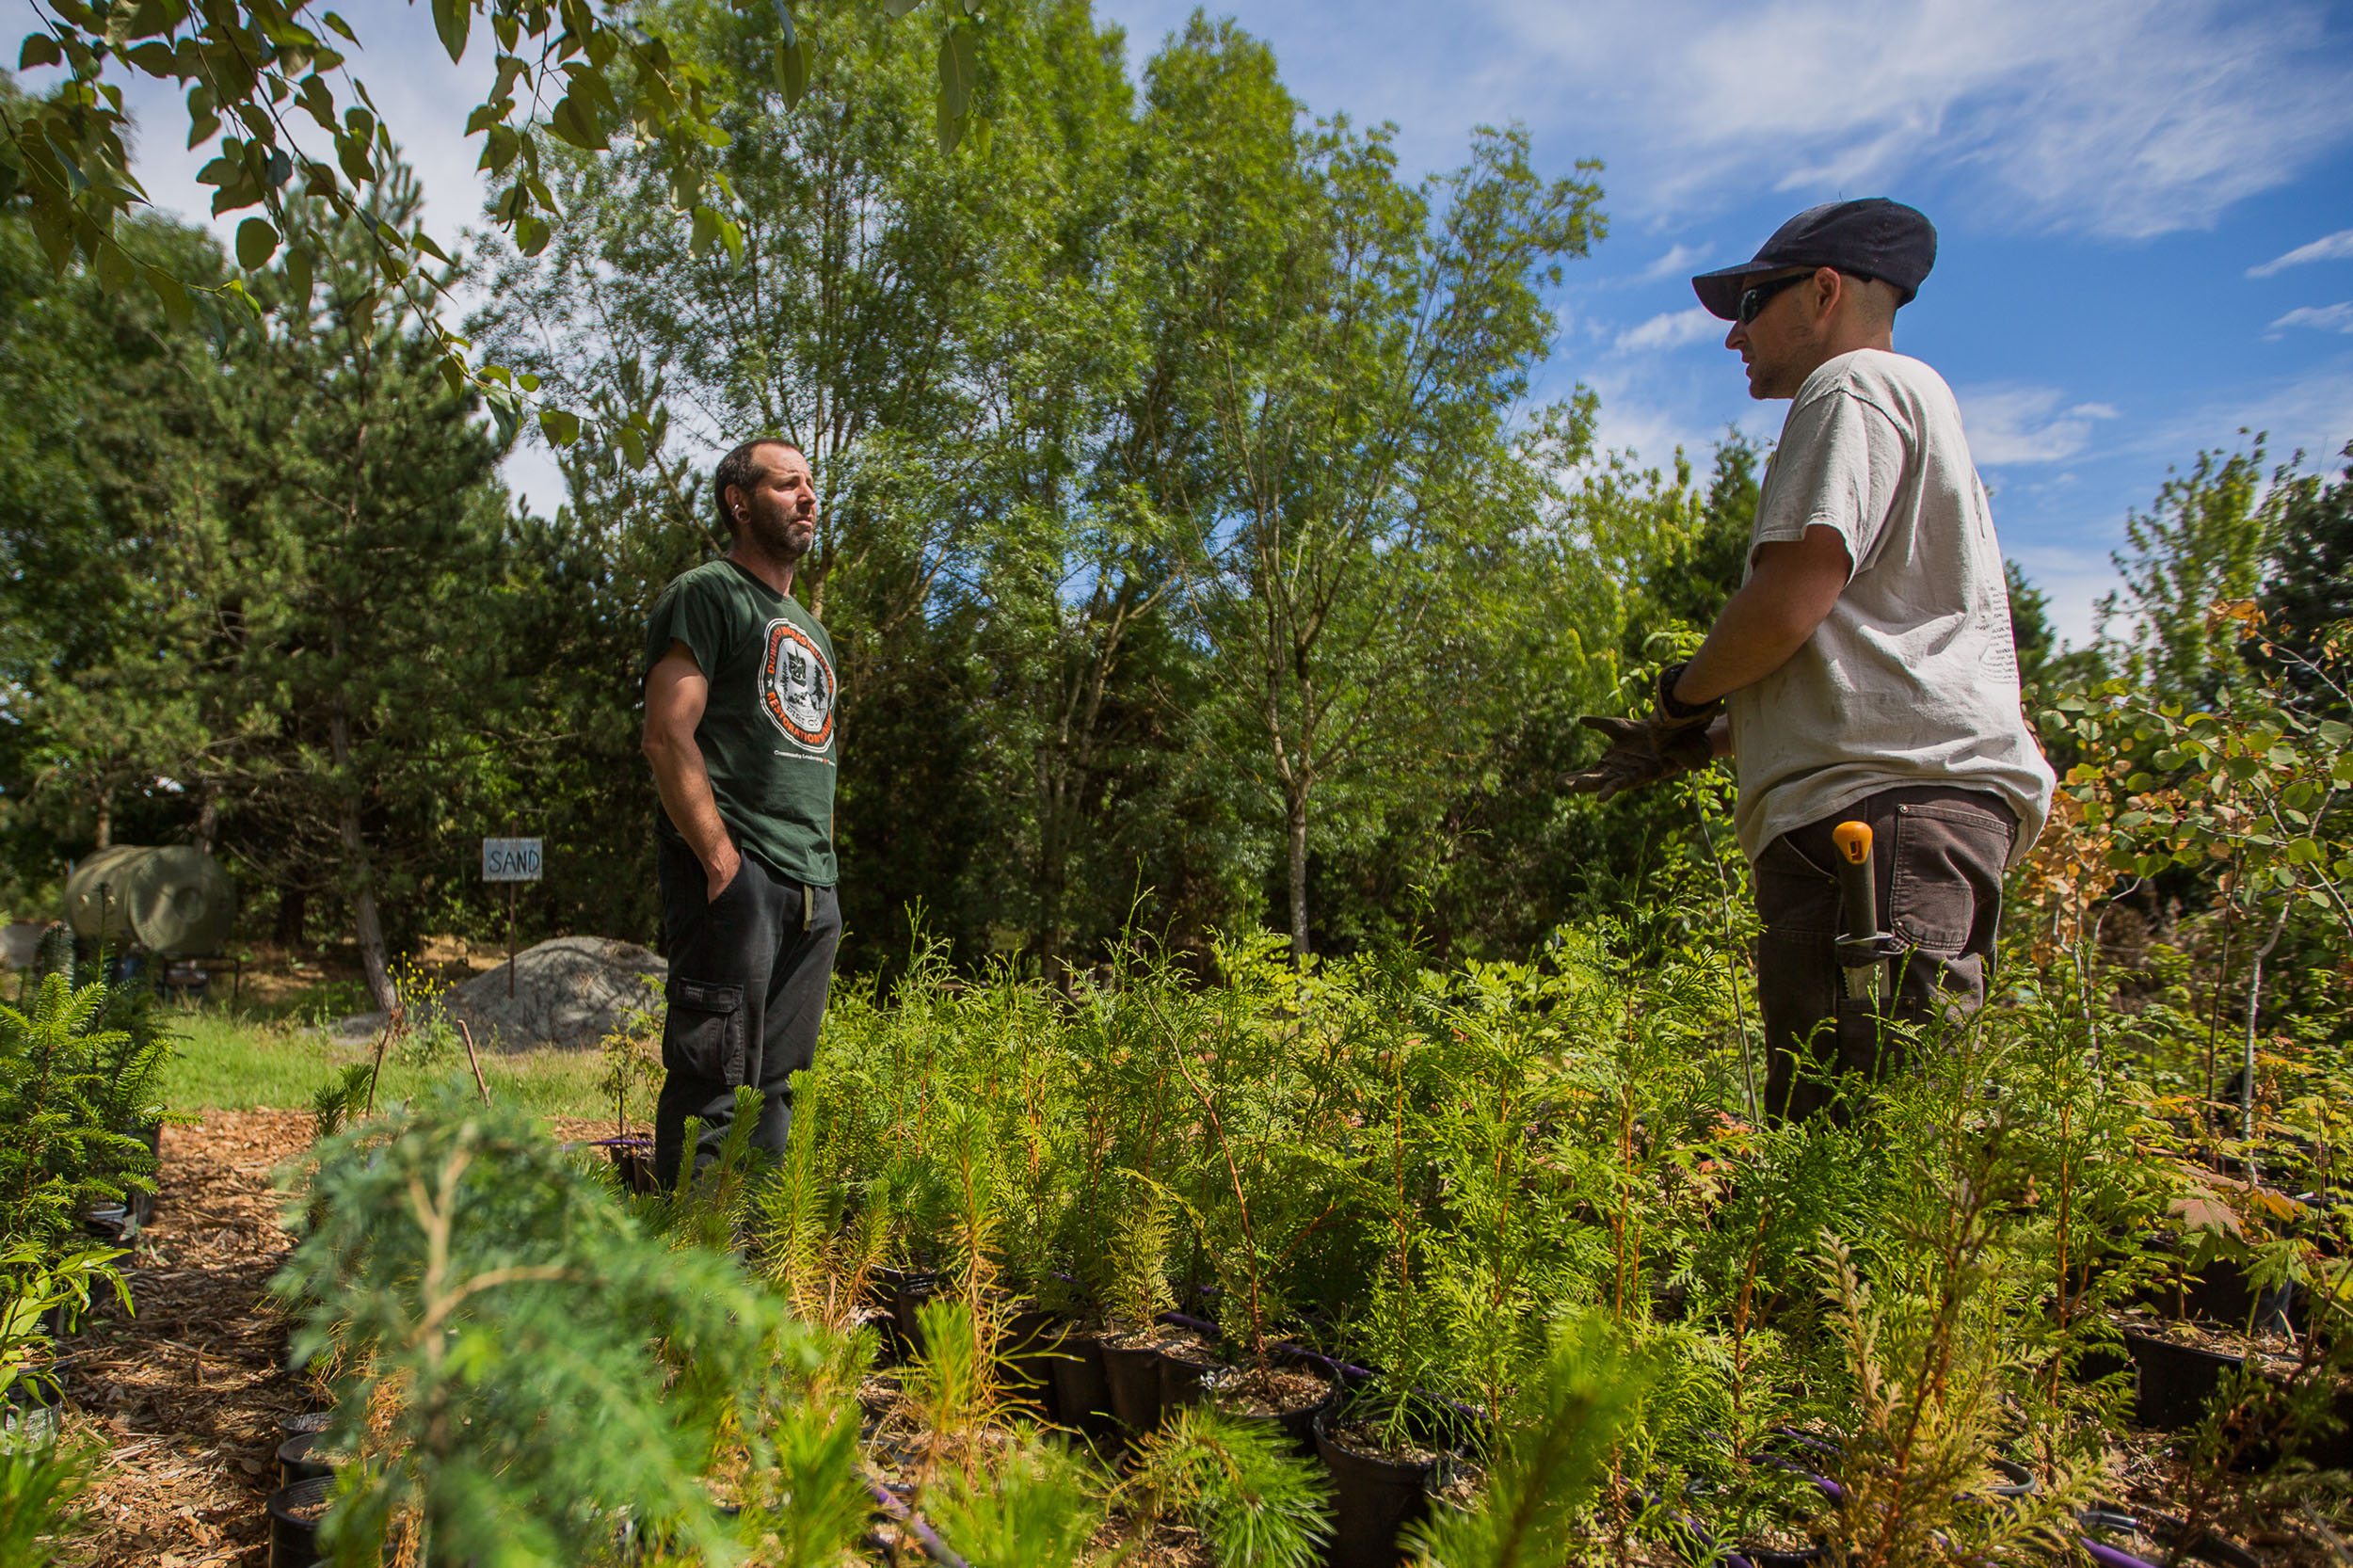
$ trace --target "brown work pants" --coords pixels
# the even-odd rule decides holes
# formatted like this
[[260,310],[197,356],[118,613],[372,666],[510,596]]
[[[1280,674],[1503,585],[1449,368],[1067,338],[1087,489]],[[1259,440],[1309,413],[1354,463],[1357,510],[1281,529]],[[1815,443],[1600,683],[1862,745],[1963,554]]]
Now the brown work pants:
[[1757,950],[1758,987],[1768,1051],[1765,1110],[1771,1119],[1812,1117],[1833,1108],[1903,1068],[1901,1045],[1882,1038],[1868,1005],[1847,1002],[1833,946],[1844,923],[1832,834],[1840,823],[1862,820],[1873,829],[1875,896],[1881,930],[1893,933],[1908,951],[1892,965],[1897,980],[1885,1012],[1893,1017],[1922,1024],[1938,1015],[1972,1012],[1981,1005],[1993,971],[2004,871],[2018,827],[2009,805],[1987,792],[1935,786],[1893,788],[1771,840],[1754,865],[1754,897],[1764,927]]

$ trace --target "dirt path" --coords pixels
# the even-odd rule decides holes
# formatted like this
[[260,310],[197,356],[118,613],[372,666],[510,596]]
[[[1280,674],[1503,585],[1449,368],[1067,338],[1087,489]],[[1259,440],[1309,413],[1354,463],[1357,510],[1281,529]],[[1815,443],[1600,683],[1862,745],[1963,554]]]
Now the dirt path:
[[287,1322],[265,1300],[265,1288],[292,1240],[275,1223],[280,1201],[271,1186],[272,1169],[308,1144],[311,1122],[302,1112],[210,1112],[200,1126],[165,1128],[156,1217],[141,1237],[131,1280],[136,1312],[127,1319],[109,1295],[61,1349],[73,1428],[104,1442],[111,1451],[87,1498],[96,1528],[79,1560],[95,1567],[209,1568],[266,1562],[264,1498],[276,1483],[277,1418],[303,1405],[300,1384],[283,1370]]
[[[207,1112],[199,1125],[165,1128],[156,1217],[141,1235],[131,1280],[136,1310],[128,1319],[109,1294],[60,1348],[72,1430],[103,1444],[109,1452],[87,1497],[94,1529],[75,1560],[91,1568],[261,1568],[267,1560],[266,1495],[276,1487],[279,1416],[306,1407],[306,1388],[284,1369],[288,1323],[267,1298],[266,1285],[287,1256],[293,1239],[276,1224],[281,1205],[271,1173],[310,1144],[312,1120],[305,1112]],[[563,1121],[551,1129],[568,1140],[607,1135],[609,1124]]]

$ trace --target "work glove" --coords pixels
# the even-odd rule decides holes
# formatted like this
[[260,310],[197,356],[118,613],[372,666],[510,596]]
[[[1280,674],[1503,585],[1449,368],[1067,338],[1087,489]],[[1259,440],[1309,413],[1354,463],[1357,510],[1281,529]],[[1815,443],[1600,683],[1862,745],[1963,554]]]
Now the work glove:
[[1653,712],[1640,719],[1624,719],[1594,715],[1582,715],[1578,723],[1606,736],[1610,745],[1590,769],[1562,777],[1560,787],[1571,792],[1595,792],[1606,802],[1629,790],[1643,788],[1709,766],[1714,755],[1707,729],[1723,706],[1721,699],[1696,706],[1677,702],[1671,694],[1685,666],[1676,663],[1660,671]]

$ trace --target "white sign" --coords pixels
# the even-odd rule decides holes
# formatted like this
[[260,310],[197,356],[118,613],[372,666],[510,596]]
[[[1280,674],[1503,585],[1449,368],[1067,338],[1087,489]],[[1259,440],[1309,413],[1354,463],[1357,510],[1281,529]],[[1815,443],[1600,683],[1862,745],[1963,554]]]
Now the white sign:
[[542,840],[537,838],[492,838],[482,840],[483,878],[486,882],[536,882],[542,877]]

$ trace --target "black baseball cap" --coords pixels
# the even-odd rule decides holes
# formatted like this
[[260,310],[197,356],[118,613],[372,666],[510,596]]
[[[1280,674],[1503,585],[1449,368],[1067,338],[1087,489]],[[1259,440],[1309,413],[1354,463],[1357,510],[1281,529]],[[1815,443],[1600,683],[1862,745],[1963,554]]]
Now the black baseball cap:
[[1882,197],[1825,204],[1803,211],[1780,226],[1751,261],[1694,277],[1691,281],[1701,302],[1711,314],[1727,321],[1736,320],[1743,277],[1801,266],[1829,266],[1844,273],[1889,282],[1900,291],[1899,304],[1909,304],[1933,266],[1938,241],[1932,223],[1916,209]]

